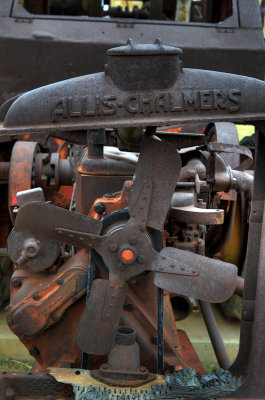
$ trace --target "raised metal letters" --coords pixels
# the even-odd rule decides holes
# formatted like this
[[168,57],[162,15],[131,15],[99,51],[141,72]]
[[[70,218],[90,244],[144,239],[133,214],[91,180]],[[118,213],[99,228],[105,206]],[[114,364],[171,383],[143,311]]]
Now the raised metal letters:
[[182,91],[178,93],[164,92],[156,94],[150,93],[129,94],[123,99],[113,95],[108,95],[102,96],[98,95],[94,96],[93,103],[89,102],[88,96],[63,97],[57,100],[52,107],[51,112],[51,120],[55,122],[63,118],[80,117],[107,116],[116,114],[119,107],[124,110],[129,114],[143,114],[147,115],[159,113],[175,113],[189,111],[220,110],[227,110],[232,113],[240,111],[241,103],[241,90],[237,89],[221,90],[216,89],[210,90]]

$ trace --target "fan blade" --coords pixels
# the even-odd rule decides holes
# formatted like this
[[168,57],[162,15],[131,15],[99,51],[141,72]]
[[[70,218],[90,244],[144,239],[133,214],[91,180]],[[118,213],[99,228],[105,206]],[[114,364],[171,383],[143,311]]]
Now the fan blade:
[[119,323],[121,316],[128,288],[127,283],[118,283],[114,284],[112,281],[100,279],[93,280],[93,282],[90,294],[87,300],[86,306],[79,324],[76,337],[78,345],[82,351],[88,354],[101,355],[108,354],[111,349]]
[[188,265],[198,272],[198,275],[193,276],[175,275],[172,273],[155,272],[154,284],[159,287],[175,293],[196,298],[202,300],[214,303],[222,302],[231,297],[235,290],[237,279],[237,268],[235,265],[223,262],[215,259],[209,258],[193,253],[170,247],[166,247],[160,252],[161,256],[161,268],[163,268],[163,261],[162,256],[171,257],[175,262],[179,261]]
[[129,211],[131,216],[134,209],[137,205],[138,198],[141,193],[146,181],[152,181],[152,194],[147,222],[146,226],[159,230],[163,229],[164,224],[166,217],[181,169],[181,159],[175,147],[167,143],[147,136],[143,141],[141,148],[139,159],[136,169],[130,194]]
[[102,227],[102,222],[77,213],[72,212],[56,206],[42,202],[30,202],[25,204],[20,208],[16,218],[14,227],[15,231],[21,232],[26,234],[33,235],[46,239],[63,242],[77,247],[90,249],[94,247],[94,244],[97,240]]

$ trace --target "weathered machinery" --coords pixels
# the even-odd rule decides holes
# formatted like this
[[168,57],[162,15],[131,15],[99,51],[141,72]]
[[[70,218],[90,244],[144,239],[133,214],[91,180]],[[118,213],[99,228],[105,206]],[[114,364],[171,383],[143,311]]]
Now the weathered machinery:
[[181,47],[184,51],[183,60],[186,67],[219,71],[240,74],[264,79],[264,42],[259,4],[259,0],[195,0],[153,0],[149,1],[97,0],[3,0],[0,3],[0,52],[5,56],[0,58],[0,104],[12,97],[35,88],[69,78],[102,71],[106,60],[105,56],[107,49],[121,45],[127,37],[131,37],[138,43],[152,43],[156,37],[160,37],[164,44]]
[[[139,43],[151,43],[157,35],[162,38],[164,44],[181,46],[184,50],[183,59],[186,67],[221,71],[246,75],[261,79],[264,77],[264,44],[258,0],[250,2],[246,0],[222,0],[218,1],[208,0],[193,1],[189,0],[164,0],[140,1],[106,0],[102,2],[98,0],[5,0],[0,3],[0,50],[5,56],[0,59],[0,104],[31,89],[61,80],[103,70],[107,49],[122,44],[125,37],[132,37]],[[13,145],[18,138],[14,136],[1,138],[0,160],[1,180],[1,215],[2,227],[0,241],[1,250],[0,267],[0,307],[5,304],[8,291],[6,284],[9,278],[10,262],[6,256],[5,243],[11,224],[6,211],[15,198],[8,201],[8,192],[7,185],[9,181],[8,169]],[[36,147],[52,154],[56,149],[50,140],[35,136]],[[45,190],[53,197],[45,197],[54,200],[56,189],[53,184],[48,190],[45,183]],[[12,186],[17,191],[17,182],[13,179]],[[29,149],[29,163],[33,160]],[[29,173],[25,181],[29,187]],[[60,192],[55,199],[63,198]],[[46,169],[49,175],[54,172]],[[48,184],[52,177],[47,176]],[[17,163],[14,158],[11,163]],[[15,150],[19,152],[18,146]],[[62,188],[64,194],[66,189]]]
[[[105,72],[64,81],[29,92],[2,107],[4,122],[0,129],[1,135],[20,134],[50,134],[85,147],[76,169],[69,158],[53,167],[55,156],[44,162],[45,156],[39,156],[41,187],[48,177],[69,184],[75,175],[69,210],[47,203],[41,188],[19,191],[17,195],[14,230],[10,234],[8,245],[10,255],[17,267],[11,279],[12,288],[10,304],[7,310],[8,324],[37,360],[35,371],[47,371],[47,367],[55,367],[51,373],[58,381],[74,384],[76,399],[117,398],[164,398],[161,391],[170,389],[171,378],[166,389],[163,385],[164,366],[171,374],[175,369],[191,366],[203,372],[203,368],[184,334],[176,330],[169,297],[172,292],[179,296],[191,296],[199,300],[207,322],[212,316],[209,303],[226,301],[234,292],[241,295],[244,287],[240,350],[237,359],[230,368],[234,375],[244,375],[245,382],[230,398],[264,398],[265,390],[263,372],[265,349],[263,344],[264,324],[263,320],[264,186],[262,179],[265,149],[263,104],[265,93],[264,83],[255,79],[214,72],[182,68],[180,49],[163,45],[159,39],[152,45],[136,45],[130,39],[127,45],[109,50]],[[205,255],[205,234],[225,221],[234,195],[247,192],[252,198],[245,284],[239,276],[235,265]],[[57,383],[45,372],[37,372],[27,377],[22,374],[5,374],[1,376],[1,398],[73,398],[72,387]],[[248,168],[252,156],[248,149],[231,142],[235,139],[233,122],[253,121],[257,129],[255,178],[244,170]],[[189,122],[203,123],[207,128],[200,134],[171,133],[157,127]],[[229,365],[214,325],[208,323],[212,330],[212,340],[221,365],[227,369]],[[144,385],[155,385],[156,394],[141,391]],[[206,250],[211,256],[221,251],[217,240],[216,249]],[[138,387],[139,393],[127,394],[132,387]],[[113,386],[125,387],[113,393]],[[106,388],[95,390],[100,386],[102,381]],[[120,149],[108,149],[109,144]]]

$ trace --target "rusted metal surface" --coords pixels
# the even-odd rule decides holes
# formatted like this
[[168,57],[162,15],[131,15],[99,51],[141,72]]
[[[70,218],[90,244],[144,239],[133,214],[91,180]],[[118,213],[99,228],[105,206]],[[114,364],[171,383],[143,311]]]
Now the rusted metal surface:
[[[250,348],[245,349],[245,357],[247,357],[247,351],[250,351],[249,356],[249,360],[247,366],[247,376],[244,383],[230,398],[249,398],[262,399],[265,395],[264,370],[264,365],[265,347],[263,342],[264,330],[264,317],[263,313],[264,309],[264,292],[265,288],[264,277],[265,253],[265,214],[263,209],[262,227],[259,256],[259,261],[257,275],[256,299],[254,311],[254,315],[250,320],[253,324],[253,328]],[[243,296],[244,303],[243,304],[243,314],[250,313],[244,306],[246,304],[246,300]],[[244,333],[241,330],[241,347]],[[235,369],[236,364],[231,368],[237,373],[238,369]],[[241,354],[239,353],[236,362],[238,360]],[[253,322],[251,320],[253,317]],[[242,351],[242,346],[240,350]]]
[[[246,118],[250,121],[263,120],[264,83],[260,81],[249,78],[207,71],[196,71],[182,68],[179,58],[180,49],[175,49],[173,54],[170,46],[163,46],[158,40],[155,45],[136,45],[130,42],[125,46],[121,47],[118,54],[111,49],[107,54],[108,62],[105,73],[71,79],[65,83],[57,83],[28,93],[17,99],[6,113],[3,125],[0,130],[1,134],[32,132],[63,131],[77,131],[102,127],[122,127],[151,125],[155,126],[194,121],[202,122],[218,120],[244,122]],[[155,70],[159,71],[158,75],[154,75]],[[132,79],[127,80],[128,73]]]
[[[161,14],[161,8],[162,2],[152,0],[150,16],[147,12],[147,20],[134,18],[132,13],[112,14],[107,18],[99,18],[100,14],[91,14],[92,10],[80,15],[76,11],[80,6],[80,1],[74,12],[63,15],[64,11],[52,15],[35,1],[34,6],[25,8],[19,0],[6,0],[1,2],[0,15],[0,43],[1,53],[5,55],[0,64],[0,95],[4,101],[17,94],[60,80],[102,71],[105,63],[105,53],[107,49],[122,44],[125,37],[132,37],[142,43],[148,43],[153,41],[155,37],[161,37],[165,44],[182,46],[185,51],[183,58],[184,64],[190,68],[208,69],[241,74],[263,79],[264,73],[264,42],[258,1],[253,1],[250,8],[247,0],[231,1],[232,15],[223,21],[224,16],[230,15],[224,2],[219,12],[220,2],[211,2],[213,8],[220,19],[215,19],[214,14],[210,17],[211,11],[206,19],[196,18],[189,23],[179,22],[174,19],[176,8],[175,3],[164,2],[164,9]],[[20,59],[20,63],[14,63],[14,54]],[[152,13],[158,6],[159,15]],[[31,60],[30,69],[27,60]],[[194,8],[199,6],[194,2]]]
[[58,383],[52,376],[45,373],[37,373],[31,372],[27,373],[13,372],[0,372],[0,398],[3,400],[8,400],[12,399],[21,400],[27,399],[34,400],[46,400],[53,399],[74,400],[74,395],[72,386],[69,384]]
[[[49,366],[59,366],[72,365],[79,366],[81,354],[75,343],[75,332],[84,308],[84,301],[76,303],[68,303],[64,314],[52,313],[52,325],[47,325],[44,330],[38,323],[38,333],[32,337],[23,335],[19,337],[39,363],[35,368],[44,370]],[[154,372],[156,364],[156,345],[155,341],[156,333],[156,296],[152,276],[138,280],[138,286],[132,285],[128,293],[128,299],[125,303],[123,315],[129,325],[137,329],[137,335],[141,349],[141,361]],[[169,295],[165,295],[165,305],[164,319],[165,329],[165,362],[166,370],[173,371],[175,365],[181,366],[194,365],[199,372],[205,372],[190,344],[184,334],[180,342],[175,326],[175,321],[170,303]],[[128,195],[132,182],[125,182],[123,191],[111,197],[102,198],[95,201],[95,204],[104,204],[104,214],[120,209],[128,205]],[[64,266],[54,271],[53,281],[58,289],[53,296],[40,296],[37,309],[41,307],[51,308],[51,303],[59,294],[59,287],[67,291],[67,282],[62,277]],[[19,279],[16,271],[11,281],[19,288],[31,279],[31,285],[34,290],[34,277],[28,276],[26,281]],[[59,337],[67,326],[67,321],[71,328],[58,345],[54,347],[52,338]],[[99,368],[100,359],[89,357],[89,368]],[[45,287],[47,279],[44,274],[38,274],[38,280]],[[72,272],[73,279],[78,279],[79,269],[75,268]],[[93,206],[91,210],[94,217],[99,217],[102,215],[95,212]],[[17,307],[21,311],[17,295],[14,301]],[[182,355],[185,348],[185,357]],[[65,297],[61,292],[60,296]],[[36,318],[35,314],[31,317]],[[74,257],[71,262],[74,263]]]
[[103,197],[96,200],[92,206],[89,214],[90,218],[101,219],[103,215],[107,215],[112,212],[118,210],[123,209],[128,206],[129,200],[129,194],[131,187],[132,181],[125,181],[121,192],[114,193]]
[[[157,296],[156,289],[153,284],[153,274],[148,274],[137,281],[137,285],[133,284],[129,285],[129,290],[128,290],[123,312],[121,319],[122,323],[135,329],[137,333],[137,342],[139,343],[141,351],[141,364],[145,366],[152,371],[156,371],[155,367],[157,358],[157,306]],[[203,374],[204,368],[192,347],[185,333],[176,329],[176,324],[175,319],[181,318],[182,309],[176,310],[177,316],[173,314],[171,302],[169,294],[165,292],[164,295],[164,369],[171,372],[176,368],[183,368],[189,366],[194,366],[196,370]]]
[[101,365],[99,369],[91,371],[91,376],[112,386],[140,386],[155,379],[156,375],[148,372],[147,368],[144,366],[140,366],[140,352],[138,343],[136,341],[136,331],[129,327],[118,327],[113,346],[108,355],[108,360],[106,364]]
[[[106,389],[109,391],[110,395],[115,399],[119,398],[119,395],[126,395],[126,388],[130,393],[130,386],[125,387],[120,389],[114,387],[95,379],[92,377],[90,371],[74,369],[70,369],[66,368],[62,369],[52,368],[51,371],[51,375],[59,382],[67,383],[75,385],[81,388],[82,386],[86,388],[91,387]],[[161,385],[164,381],[163,377],[157,375],[155,380],[146,383],[139,387],[138,388],[139,392],[149,388],[154,384]],[[137,391],[131,390],[131,394],[137,394]],[[99,389],[99,394],[101,392]]]
[[58,243],[53,241],[28,236],[15,231],[11,231],[8,241],[8,253],[13,263],[25,268],[30,271],[39,272],[44,270],[52,266],[56,261],[58,257],[60,249]]
[[239,354],[230,369],[236,374],[246,374],[247,378],[245,383],[240,390],[234,394],[235,398],[263,398],[265,392],[263,371],[264,357],[264,343],[262,338],[264,330],[263,305],[264,277],[263,269],[264,265],[264,205],[265,195],[262,168],[264,165],[264,151],[265,147],[264,126],[259,126],[260,130],[258,134],[256,145],[256,155],[255,180],[251,213],[248,243],[249,243],[247,255],[247,266],[243,299]]
[[9,327],[21,338],[32,337],[56,322],[68,307],[84,295],[86,290],[87,272],[87,268],[89,256],[85,251],[81,251],[74,256],[61,267],[59,273],[49,275],[44,272],[39,274],[25,270],[17,269],[13,275],[11,281],[11,300],[8,309],[7,318]]
[[16,193],[24,190],[31,189],[32,183],[34,164],[36,154],[39,150],[39,145],[35,142],[23,142],[19,141],[15,143],[13,148],[10,162],[9,177],[9,190],[8,194],[9,200],[9,211],[10,217],[12,222],[14,222],[14,216],[13,212],[14,208],[18,206],[17,202]]
[[184,207],[171,207],[170,211],[173,218],[180,222],[190,224],[213,225],[218,225],[223,224],[224,220],[224,214],[223,210],[206,209],[202,209],[198,207],[190,206]]
[[95,200],[96,199],[108,193],[114,193],[122,189],[123,183],[127,180],[131,180],[134,172],[134,166],[124,161],[123,162],[112,159],[104,155],[103,150],[103,146],[106,141],[105,132],[101,132],[99,138],[96,131],[93,131],[88,134],[89,145],[87,150],[78,166],[77,171],[76,184],[78,188],[76,192],[76,211],[86,215],[92,212],[91,208]]
[[[91,295],[88,300],[87,307],[90,312],[85,312],[86,318],[82,322],[79,329],[80,335],[87,345],[82,344],[83,349],[88,353],[104,354],[110,348],[118,321],[117,314],[120,314],[120,307],[119,303],[114,304],[116,298],[114,288],[124,288],[124,282],[134,276],[147,269],[159,271],[159,275],[155,279],[155,283],[159,286],[186,295],[191,295],[206,300],[215,302],[222,301],[230,296],[235,290],[237,270],[235,266],[217,261],[213,262],[198,255],[186,253],[183,264],[183,254],[179,255],[180,250],[165,248],[159,255],[152,250],[148,241],[145,237],[145,227],[148,222],[147,217],[152,194],[151,181],[159,194],[161,182],[161,177],[158,175],[149,180],[158,165],[159,158],[152,147],[151,159],[149,148],[146,144],[140,157],[145,157],[151,161],[149,171],[145,170],[145,178],[141,196],[146,197],[136,204],[132,203],[131,210],[132,216],[123,230],[105,238],[85,233],[90,223],[95,227],[96,221],[52,206],[37,202],[24,205],[17,216],[15,229],[25,232],[30,230],[33,234],[35,223],[39,220],[41,206],[46,217],[42,224],[41,233],[38,227],[39,235],[43,237],[47,235],[51,238],[66,241],[70,244],[80,245],[89,249],[94,248],[101,254],[110,272],[110,282],[102,281],[102,291],[100,296],[97,295],[97,307],[103,311],[95,315],[94,299]],[[108,334],[94,349],[95,341],[89,340],[88,327],[86,320],[89,316],[92,311],[95,325],[100,326],[100,321],[102,317],[108,322],[112,335]],[[171,169],[172,191],[168,198],[170,202],[174,188],[173,184],[177,179],[173,174],[176,158],[162,158],[164,165],[169,162],[167,170]],[[166,216],[165,209],[161,212],[157,221],[151,218],[149,223],[156,227],[161,227],[161,215]],[[139,178],[140,186],[142,181],[141,175],[141,162],[139,161],[136,173],[135,186]],[[131,257],[130,261],[122,259],[125,251],[130,251]],[[131,237],[135,236],[136,228],[138,233],[135,246],[131,244]],[[212,272],[211,285],[207,286],[209,272]],[[73,230],[74,223],[79,224],[78,231]],[[95,336],[96,331],[91,328],[91,335]],[[173,274],[177,274],[179,279],[173,279]],[[89,238],[88,242],[83,243],[85,237]],[[169,153],[170,147],[164,144]],[[179,171],[175,169],[175,173],[178,177]],[[172,146],[172,157],[175,151]],[[211,262],[211,268],[206,267]],[[177,291],[173,288],[177,284]],[[51,213],[49,218],[47,212]],[[30,213],[30,224],[28,217]],[[154,225],[153,220],[158,224]],[[153,142],[153,138],[148,140]],[[82,234],[82,224],[84,225]],[[105,305],[105,295],[107,300]],[[106,328],[102,328],[103,333]]]
[[[159,335],[159,313],[150,317],[155,306],[148,308],[133,287],[144,274],[149,274],[149,278],[160,288],[208,302],[220,302],[228,298],[242,286],[234,265],[203,256],[205,244],[202,220],[195,214],[189,225],[179,216],[170,219],[169,208],[173,206],[186,207],[190,203],[205,211],[207,205],[218,221],[229,208],[228,202],[218,214],[221,195],[217,192],[230,189],[233,173],[226,164],[220,153],[235,153],[250,156],[249,152],[236,144],[220,143],[208,140],[200,148],[179,152],[172,144],[155,138],[156,124],[173,122],[170,107],[169,89],[181,96],[184,106],[179,111],[179,120],[195,120],[194,113],[198,111],[197,120],[228,119],[244,121],[254,119],[264,120],[264,112],[260,103],[264,95],[264,83],[225,74],[183,70],[179,61],[180,50],[164,46],[159,41],[149,46],[136,46],[130,41],[126,46],[109,51],[109,61],[105,71],[107,78],[100,74],[57,84],[53,87],[46,87],[20,97],[7,112],[4,123],[6,127],[16,120],[22,122],[31,119],[34,124],[34,113],[19,115],[27,104],[27,97],[32,101],[38,97],[39,117],[38,123],[32,129],[50,129],[67,135],[68,128],[74,129],[76,135],[85,138],[81,129],[92,127],[88,122],[90,116],[98,127],[87,134],[88,147],[78,168],[78,175],[100,177],[114,174],[120,191],[125,180],[134,173],[134,179],[129,193],[129,184],[125,183],[123,191],[115,197],[112,190],[111,201],[104,200],[104,184],[100,188],[100,201],[95,203],[96,196],[86,196],[85,188],[89,181],[76,181],[75,190],[79,197],[75,213],[40,201],[26,203],[19,208],[15,223],[15,231],[89,250],[94,249],[102,259],[103,269],[98,271],[85,305],[80,298],[80,309],[70,336],[71,348],[68,353],[68,362],[77,362],[81,352],[75,352],[73,334],[77,333],[77,342],[82,351],[89,355],[98,368],[111,350],[120,318],[137,331],[140,346],[146,349],[145,357],[150,353],[153,358],[163,335]],[[106,138],[103,127],[119,127],[123,120],[126,127],[133,128],[139,124],[147,125],[145,132],[138,133],[131,149],[140,146],[140,154],[137,166],[107,161],[102,153]],[[184,348],[171,352],[181,342],[181,334],[175,339],[171,314],[167,311],[165,319],[165,361],[168,365],[183,366]],[[33,345],[43,340],[43,353],[39,357],[47,356],[46,363],[42,360],[42,366],[46,366],[51,355],[46,347],[52,330],[60,332],[62,325],[45,321],[46,325],[39,324],[39,332],[32,331],[22,338],[23,342]],[[73,99],[77,92],[83,96],[82,90],[91,90],[91,99],[86,93],[85,103],[90,101],[99,88],[99,83],[115,97],[102,100],[94,97],[98,115],[80,115],[80,105],[83,113],[83,97],[73,104]],[[247,274],[244,289],[243,313],[248,323],[249,328],[252,324],[248,312],[254,313],[254,303],[256,278],[255,271]],[[264,200],[264,192],[255,181],[251,219],[258,245],[261,231],[261,204]],[[107,209],[111,218],[117,213],[117,207],[123,207],[128,204],[128,210],[123,210],[129,217],[122,221],[114,220],[111,229],[104,231],[104,219],[100,218]],[[246,190],[251,195],[251,180],[242,173],[238,178],[238,184],[234,186],[237,191]],[[161,250],[156,248],[152,240],[152,230],[159,231],[164,230],[163,242],[166,247]],[[70,295],[71,301],[67,305],[67,297],[62,291],[62,312],[72,314],[70,304],[77,308],[75,296]],[[56,117],[51,126],[49,104],[52,93],[61,96],[52,115]],[[257,167],[261,168],[264,162],[258,152],[264,146],[262,132],[257,147]],[[242,334],[248,342],[244,357],[250,352],[250,329],[246,334],[243,317]],[[72,96],[66,112],[64,99],[70,89]],[[56,278],[73,260],[73,255],[56,273]],[[253,326],[259,325],[257,332],[262,332],[259,310]],[[129,301],[141,311],[141,317],[130,310]],[[117,102],[120,95],[126,102],[116,109],[112,102]],[[29,297],[44,306],[46,302],[39,302],[41,292]],[[32,328],[34,321],[28,324],[19,324],[22,329]],[[149,72],[158,65],[159,77]],[[144,318],[148,320],[148,329],[143,329],[142,322]],[[132,132],[125,129],[123,134],[130,139]],[[60,358],[58,352],[54,356],[54,365]],[[154,348],[149,333],[153,330],[155,336],[153,340]],[[60,285],[57,278],[56,284],[66,290],[68,285]],[[1,132],[10,132],[12,128],[4,128]],[[182,162],[185,169],[180,180]],[[254,340],[252,354],[257,352]],[[181,250],[178,246],[200,254]],[[84,119],[84,125],[80,126],[79,118]],[[206,90],[198,89],[198,85],[204,85]],[[187,100],[187,91],[193,96]],[[113,110],[105,115],[103,110]],[[16,273],[26,273],[21,268]],[[78,274],[73,274],[75,283]],[[54,285],[55,278],[49,277]],[[251,285],[251,302],[248,297],[250,292]],[[50,313],[43,313],[49,319]],[[257,337],[254,328],[253,339]],[[14,321],[10,318],[11,327]]]

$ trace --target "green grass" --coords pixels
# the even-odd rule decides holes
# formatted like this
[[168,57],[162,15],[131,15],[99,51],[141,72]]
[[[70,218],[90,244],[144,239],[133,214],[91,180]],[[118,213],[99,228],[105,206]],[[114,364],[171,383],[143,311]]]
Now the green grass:
[[[23,361],[11,359],[0,359],[0,371],[15,371],[26,372],[31,370],[32,366],[33,366],[34,360],[30,361],[30,360]],[[211,373],[214,369],[219,370],[219,368],[217,364],[213,364],[208,362],[203,362],[203,365],[207,374]]]
[[28,361],[23,361],[11,359],[0,359],[0,371],[15,371],[26,372],[31,370],[32,366],[33,366],[34,360],[32,361],[26,360]]
[[214,369],[218,371],[220,370],[220,368],[217,364],[213,364],[208,362],[202,362],[206,372],[206,374],[208,374],[212,373]]

